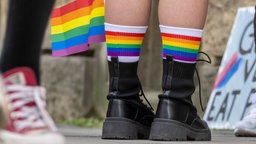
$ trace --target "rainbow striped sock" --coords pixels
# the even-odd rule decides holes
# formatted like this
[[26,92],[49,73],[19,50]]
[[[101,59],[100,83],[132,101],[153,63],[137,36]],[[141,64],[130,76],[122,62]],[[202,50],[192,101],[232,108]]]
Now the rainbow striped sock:
[[187,63],[195,63],[196,61],[200,45],[203,30],[197,29],[182,28],[166,26],[160,25],[161,34],[162,38],[163,50],[163,59],[165,59],[167,54],[168,55],[172,55],[175,61],[177,61]]
[[106,42],[107,46],[107,50],[108,60],[111,61],[111,57],[118,57],[119,61],[122,62],[135,62],[139,60],[140,52],[140,51],[145,33],[147,28],[147,26],[127,26],[117,25],[106,23],[105,24]]

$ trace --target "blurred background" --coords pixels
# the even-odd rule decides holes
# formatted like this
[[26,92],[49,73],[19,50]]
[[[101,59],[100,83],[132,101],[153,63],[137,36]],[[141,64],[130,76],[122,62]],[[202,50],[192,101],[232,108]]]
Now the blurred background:
[[[51,42],[50,27],[48,27],[46,32],[42,50],[41,64],[42,84],[47,88],[47,109],[57,123],[64,123],[80,125],[85,125],[89,123],[93,126],[101,126],[102,119],[105,117],[107,106],[106,96],[108,91],[108,73],[106,57],[106,49],[104,43],[92,45],[90,50],[86,52],[66,57],[54,58],[51,55]],[[209,0],[209,4],[208,15],[201,47],[201,51],[206,52],[211,58],[212,64],[203,63],[199,62],[197,66],[201,81],[201,91],[204,110],[206,108],[218,70],[232,27],[237,11],[239,7],[253,6],[256,4],[256,0]],[[145,93],[155,109],[158,101],[158,95],[161,91],[162,66],[161,49],[161,40],[159,32],[157,14],[158,0],[152,0],[152,12],[149,27],[144,41],[139,66],[139,76]],[[0,42],[2,46],[3,36],[5,31],[7,7],[8,0],[0,0],[0,17],[1,21],[0,34],[1,37]],[[198,110],[200,117],[204,114],[200,107],[198,93],[199,94],[197,77],[195,75],[195,81],[197,88],[193,96],[193,100]],[[63,5],[73,0],[56,0],[56,8]],[[205,58],[203,55],[199,58]]]

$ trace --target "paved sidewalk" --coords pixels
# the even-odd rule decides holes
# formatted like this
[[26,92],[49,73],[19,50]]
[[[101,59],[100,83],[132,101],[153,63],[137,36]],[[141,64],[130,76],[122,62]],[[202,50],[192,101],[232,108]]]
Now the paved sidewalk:
[[164,142],[145,140],[103,140],[100,138],[101,134],[101,129],[82,128],[76,127],[64,126],[60,126],[59,128],[60,132],[64,134],[65,135],[67,139],[67,143],[65,144],[164,144],[168,143],[175,144],[188,144],[192,143],[197,144],[256,144],[256,136],[255,138],[251,137],[236,137],[233,135],[233,131],[229,130],[212,130],[212,141],[206,142],[203,141],[199,142],[187,141],[189,142]]

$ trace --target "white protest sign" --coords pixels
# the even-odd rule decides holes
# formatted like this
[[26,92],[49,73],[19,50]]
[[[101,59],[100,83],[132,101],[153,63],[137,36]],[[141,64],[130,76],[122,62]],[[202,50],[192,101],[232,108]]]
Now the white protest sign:
[[239,8],[231,33],[218,73],[207,107],[206,111],[204,115],[204,120],[208,123],[210,128],[223,129],[233,129],[236,123],[241,120],[246,112],[247,112],[250,105],[250,98],[255,91],[256,93],[256,50],[254,40],[254,7],[246,7],[244,8]]

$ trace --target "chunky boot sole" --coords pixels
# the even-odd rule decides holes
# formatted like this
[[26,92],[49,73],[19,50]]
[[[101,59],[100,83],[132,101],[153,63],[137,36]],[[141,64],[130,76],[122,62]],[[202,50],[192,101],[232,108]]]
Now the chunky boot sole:
[[150,130],[150,127],[147,127],[135,121],[125,118],[114,118],[110,117],[112,118],[106,118],[106,119],[103,125],[102,138],[103,139],[148,139]]
[[207,141],[211,140],[211,133],[209,129],[196,129],[190,126],[180,122],[172,120],[169,120],[165,119],[155,118],[154,122],[152,123],[150,135],[149,139],[153,140],[162,141]]

